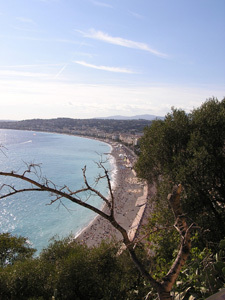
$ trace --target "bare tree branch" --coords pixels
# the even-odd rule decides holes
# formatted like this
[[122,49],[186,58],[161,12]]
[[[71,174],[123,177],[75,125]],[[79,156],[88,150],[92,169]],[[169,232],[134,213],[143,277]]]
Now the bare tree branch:
[[[107,219],[109,219],[109,216],[102,211],[95,207],[89,204],[82,201],[76,197],[73,196],[65,192],[63,192],[55,188],[53,188],[45,184],[41,184],[38,182],[26,176],[12,172],[11,173],[7,172],[0,172],[0,176],[6,176],[16,178],[32,184],[32,185],[37,187],[42,191],[46,191],[53,194],[69,199],[72,202],[87,208],[93,211],[98,214]],[[32,190],[36,191],[36,188],[31,188],[28,190],[32,191]],[[8,195],[9,194],[5,195],[7,197]]]
[[10,192],[2,196],[0,196],[0,199],[6,198],[14,195],[20,193],[32,191],[45,191],[41,189],[29,188],[31,189],[19,189],[21,190],[12,189],[15,191],[11,192]]
[[86,176],[86,166],[82,169],[83,173],[83,176],[85,185],[87,186],[87,190],[89,190],[93,192],[97,195],[106,203],[110,210],[111,212],[112,206],[108,199],[104,196],[97,190],[91,187],[88,182]]
[[100,163],[100,167],[104,170],[107,181],[108,186],[110,194],[111,200],[111,207],[112,205],[111,213],[113,217],[114,215],[115,202],[114,195],[112,189],[111,181],[109,176],[108,171],[105,167],[101,161]]

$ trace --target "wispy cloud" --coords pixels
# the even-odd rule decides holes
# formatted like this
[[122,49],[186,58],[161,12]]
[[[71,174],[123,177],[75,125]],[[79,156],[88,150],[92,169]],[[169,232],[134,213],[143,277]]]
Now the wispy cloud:
[[[76,41],[62,38],[43,38],[28,36],[12,36],[0,35],[1,38],[14,39],[24,40],[35,41],[45,42],[54,43],[65,43],[72,44],[76,45],[83,46],[83,45],[91,47],[91,45],[87,43],[81,42]],[[23,30],[25,29],[20,29]]]
[[17,26],[10,26],[14,29],[20,31],[28,32],[35,33],[40,33],[40,31],[32,28],[28,28]]
[[37,0],[40,2],[49,3],[54,2],[52,3],[56,2],[56,3],[61,1],[59,0]]
[[21,77],[38,78],[36,77],[41,78],[45,78],[50,76],[50,75],[45,73],[29,72],[23,71],[7,70],[0,70],[0,76],[7,77]]
[[76,83],[72,80],[66,81],[40,79],[34,80],[30,80],[30,78],[23,78],[13,79],[4,77],[0,79],[0,96],[1,102],[0,119],[11,119],[46,118],[64,117],[79,118],[90,118],[120,114],[125,115],[132,115],[148,113],[163,116],[170,111],[171,106],[185,109],[187,111],[199,106],[210,95],[217,95],[218,99],[222,99],[224,95],[224,90],[223,86],[215,87],[206,86],[197,88],[184,86],[170,86],[159,83],[155,85],[144,84],[140,85],[132,84],[110,85],[87,83],[82,84]]
[[73,55],[79,56],[83,56],[91,58],[94,56],[95,56],[95,54],[84,52],[73,52]]
[[134,74],[135,72],[131,70],[125,68],[117,67],[103,66],[99,66],[87,63],[83,61],[74,61],[74,63],[90,68],[106,71],[120,73]]
[[64,64],[64,65],[60,70],[55,76],[54,79],[58,78],[59,76],[64,70],[67,66],[69,64]]
[[59,64],[33,64],[17,65],[10,65],[0,66],[0,68],[5,68],[3,69],[8,68],[6,69],[10,68],[8,69],[15,68],[26,68],[41,67],[49,67],[60,66],[64,65],[61,63],[57,63]]
[[91,3],[95,4],[94,5],[108,8],[113,8],[113,6],[107,3],[97,1],[93,0],[91,0]]
[[24,23],[36,25],[36,24],[32,19],[28,18],[21,17],[17,17],[16,19],[21,22]]
[[[52,80],[57,78],[63,71],[66,68],[67,64],[63,63],[59,64],[32,64],[16,65],[0,66],[0,77],[5,78],[14,78],[21,79],[27,77],[25,78],[36,79],[45,79]],[[60,66],[60,70],[58,70],[59,68]]]
[[143,19],[146,18],[142,15],[132,11],[129,11],[129,14],[138,19]]
[[38,32],[40,31],[36,29],[37,25],[36,27],[37,24],[30,18],[21,17],[17,17],[16,19],[17,21],[17,25],[12,26],[10,26],[14,29],[18,31],[33,32],[37,33]]
[[108,34],[101,31],[97,31],[93,29],[92,29],[87,32],[85,32],[77,30],[77,32],[81,33],[84,37],[91,38],[91,39],[100,40],[104,42],[129,48],[137,49],[149,52],[154,55],[164,58],[166,58],[169,56],[152,48],[147,44],[146,43],[138,42],[126,39],[119,37],[115,37],[111,36]]

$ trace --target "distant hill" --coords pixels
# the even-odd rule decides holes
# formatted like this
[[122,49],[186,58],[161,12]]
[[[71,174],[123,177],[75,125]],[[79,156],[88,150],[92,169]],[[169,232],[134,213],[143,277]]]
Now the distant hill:
[[35,119],[19,121],[8,121],[0,122],[0,129],[12,129],[25,130],[42,131],[63,133],[79,135],[90,136],[97,137],[112,138],[112,136],[123,134],[127,135],[138,136],[142,134],[145,127],[150,126],[152,121],[143,119],[126,119],[128,120],[120,119],[82,119],[60,118],[53,119]]
[[164,118],[164,117],[147,114],[145,114],[143,115],[127,116],[123,116],[119,115],[106,117],[96,118],[94,119],[103,119],[107,120],[105,119],[118,120],[147,120],[151,121],[156,119],[160,119],[163,120]]

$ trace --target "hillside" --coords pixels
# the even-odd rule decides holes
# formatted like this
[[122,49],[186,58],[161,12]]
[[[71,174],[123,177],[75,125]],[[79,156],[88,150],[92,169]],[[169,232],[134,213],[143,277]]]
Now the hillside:
[[146,120],[120,120],[88,119],[55,118],[57,119],[35,119],[19,121],[8,121],[0,122],[0,129],[9,129],[26,130],[54,132],[71,134],[88,136],[106,138],[112,138],[117,139],[116,136],[123,135],[127,136],[138,137],[142,134],[144,128],[150,125],[152,121]]

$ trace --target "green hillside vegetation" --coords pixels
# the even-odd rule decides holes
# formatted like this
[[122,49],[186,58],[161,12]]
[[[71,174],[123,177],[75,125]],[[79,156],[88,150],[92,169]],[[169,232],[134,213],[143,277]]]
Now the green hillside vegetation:
[[[184,214],[179,219],[185,218],[191,233],[191,252],[171,292],[171,297],[161,299],[189,300],[200,299],[205,299],[225,286],[225,215],[224,211],[225,203],[225,98],[221,102],[214,98],[208,100],[200,107],[187,114],[184,110],[174,109],[162,120],[153,121],[151,125],[145,128],[140,147],[140,155],[135,167],[139,177],[145,179],[151,184],[157,184],[157,195],[148,201],[151,211],[148,224],[141,229],[142,242],[138,243],[135,249],[136,255],[145,268],[157,282],[161,282],[177,256],[180,242],[180,236],[183,237],[179,224],[174,224],[174,217],[167,196],[174,185],[182,184],[181,201]],[[0,234],[0,255],[1,259],[0,276],[0,299],[50,299],[54,295],[59,299],[157,299],[157,291],[152,286],[139,272],[130,258],[127,250],[118,256],[120,244],[103,242],[99,247],[90,248],[72,241],[68,238],[61,241],[54,241],[37,257],[33,257],[33,251],[26,243],[25,239],[13,237],[9,234]]]
[[[72,239],[68,238],[60,241],[53,240],[48,248],[43,250],[39,257],[35,258],[30,258],[20,257],[22,259],[9,262],[5,255],[5,261],[0,269],[0,299],[51,299],[52,296],[57,294],[56,299],[94,299],[141,299],[147,292],[144,282],[134,265],[130,260],[128,255],[125,251],[122,255],[117,256],[118,247],[112,244],[103,243],[97,248],[88,249],[85,245],[81,245],[70,241]],[[18,238],[18,253],[22,247],[30,249],[27,251],[32,251],[26,243],[21,246],[21,238]],[[2,240],[6,238],[3,233],[0,237],[0,251],[2,251]],[[10,240],[16,238],[9,235],[6,237]],[[8,247],[8,254],[10,258],[11,247]]]
[[209,244],[211,246],[225,236],[225,216],[224,212],[225,198],[225,99],[220,102],[215,99],[211,99],[203,104],[200,108],[196,109],[191,113],[187,114],[182,110],[173,109],[171,113],[167,115],[164,121],[154,121],[151,126],[145,129],[143,138],[141,140],[141,153],[136,168],[139,176],[151,182],[157,182],[158,187],[162,188],[166,183],[166,189],[168,194],[168,185],[173,185],[179,183],[184,187],[183,200],[183,208],[190,221],[195,223],[201,231],[201,240],[204,245]]
[[[152,212],[148,226],[144,229],[148,236],[148,250],[155,254],[152,259],[153,272],[159,277],[167,272],[168,266],[172,263],[176,250],[177,233],[174,229],[173,222],[173,216],[166,196],[173,185],[181,183],[183,187],[183,193],[181,201],[187,221],[192,228],[192,248],[188,263],[180,275],[180,279],[177,283],[176,291],[183,293],[185,299],[204,299],[221,287],[225,287],[225,254],[218,245],[225,236],[225,98],[220,102],[214,98],[207,100],[200,108],[193,110],[189,115],[182,110],[174,109],[166,116],[164,121],[154,121],[150,127],[145,128],[144,135],[141,139],[141,152],[136,167],[138,176],[145,179],[149,182],[157,184],[157,194],[151,201],[151,208]],[[220,251],[220,259],[217,254],[217,262],[216,267],[213,262],[218,251]],[[224,239],[220,246],[224,245]],[[148,235],[153,230],[153,234]]]

